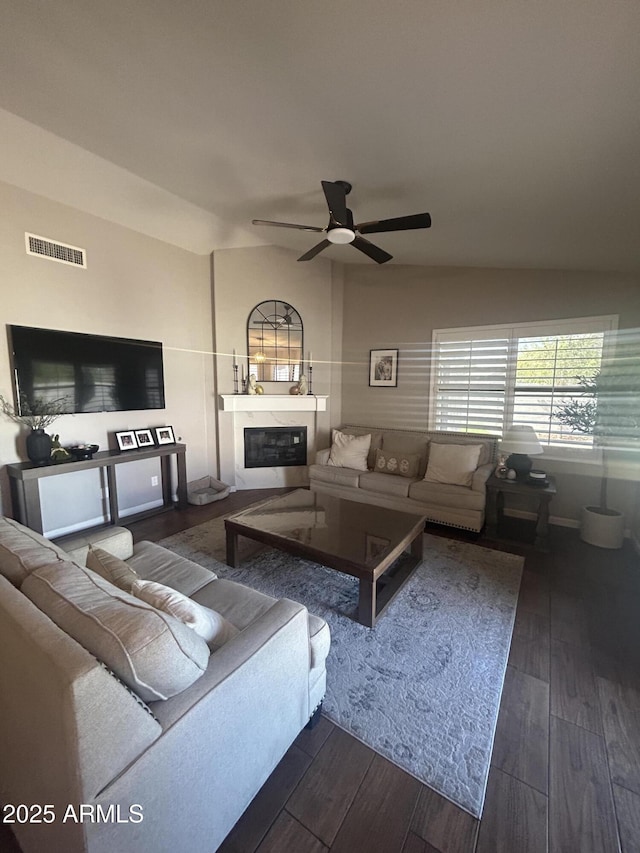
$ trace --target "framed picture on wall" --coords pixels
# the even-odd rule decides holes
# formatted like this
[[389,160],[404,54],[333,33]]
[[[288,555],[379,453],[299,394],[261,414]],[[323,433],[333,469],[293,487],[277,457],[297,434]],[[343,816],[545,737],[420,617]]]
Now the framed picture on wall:
[[158,445],[163,445],[175,443],[173,428],[170,426],[163,426],[155,429],[156,441]]
[[121,451],[137,449],[138,445],[135,432],[131,430],[127,431],[116,432],[115,435],[119,448]]
[[397,387],[398,353],[398,349],[376,349],[370,351],[370,361],[369,386],[374,387]]

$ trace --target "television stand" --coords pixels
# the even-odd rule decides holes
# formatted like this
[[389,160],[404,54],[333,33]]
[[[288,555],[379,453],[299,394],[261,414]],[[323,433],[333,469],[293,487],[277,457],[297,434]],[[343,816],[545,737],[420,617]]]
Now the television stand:
[[[106,468],[109,497],[109,524],[127,523],[174,508],[183,509],[187,504],[186,461],[186,444],[176,443],[150,448],[142,448],[123,452],[112,450],[95,453],[92,459],[38,466],[30,462],[8,464],[6,468],[9,477],[14,515],[19,522],[39,533],[43,534],[43,524],[39,490],[39,480],[45,477],[62,475],[73,472],[98,468]],[[149,458],[160,458],[163,499],[163,507],[120,518],[117,489],[116,466]],[[172,501],[172,487],[171,456],[176,456],[177,468],[177,504]]]

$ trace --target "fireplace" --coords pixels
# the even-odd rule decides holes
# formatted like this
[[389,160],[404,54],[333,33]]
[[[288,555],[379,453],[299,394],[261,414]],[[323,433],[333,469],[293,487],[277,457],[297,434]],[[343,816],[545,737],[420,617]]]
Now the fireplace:
[[307,426],[300,427],[278,427],[244,428],[244,468],[286,467],[291,466],[307,466]]
[[[292,395],[287,393],[258,395],[236,394],[220,395],[219,441],[218,445],[219,461],[219,478],[240,490],[276,488],[309,488],[309,483],[307,462],[316,456],[319,423],[329,433],[327,406],[329,397],[320,395]],[[258,434],[273,429],[276,436],[278,428],[286,428],[292,431],[297,431],[306,426],[306,435],[296,434],[300,441],[291,441],[286,455],[299,454],[299,459],[293,465],[290,458],[288,464],[274,463],[265,459],[267,448],[256,454],[262,467],[245,467],[245,448],[248,443],[252,451],[249,431],[245,442],[245,430],[255,429]],[[269,454],[275,448],[268,446]],[[306,453],[303,447],[306,438]]]

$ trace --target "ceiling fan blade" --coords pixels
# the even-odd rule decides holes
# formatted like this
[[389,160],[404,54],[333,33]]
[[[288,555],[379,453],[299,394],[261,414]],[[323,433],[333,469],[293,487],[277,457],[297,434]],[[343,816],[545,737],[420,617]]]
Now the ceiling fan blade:
[[362,237],[356,236],[351,244],[356,248],[368,256],[379,264],[382,264],[392,259],[394,257]]
[[431,227],[431,218],[429,213],[418,214],[394,218],[390,219],[366,222],[356,226],[356,230],[362,234],[386,232],[427,228]]
[[321,183],[329,209],[331,217],[335,222],[342,226],[347,226],[346,188],[343,183],[323,181]]
[[251,224],[258,225],[264,225],[295,229],[316,232],[323,232],[327,229],[320,227],[303,225],[264,220],[257,219],[253,219]]
[[314,258],[318,254],[331,245],[330,241],[326,240],[323,240],[296,260],[301,261],[308,261]]

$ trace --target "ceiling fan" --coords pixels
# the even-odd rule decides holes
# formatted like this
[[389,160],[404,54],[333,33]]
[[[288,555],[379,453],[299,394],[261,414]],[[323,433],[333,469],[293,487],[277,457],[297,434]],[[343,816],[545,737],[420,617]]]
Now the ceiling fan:
[[351,210],[347,208],[346,199],[352,188],[350,183],[340,180],[335,182],[325,181],[321,182],[329,210],[329,223],[325,228],[257,219],[252,220],[253,225],[266,225],[322,233],[326,233],[326,238],[297,259],[300,261],[309,261],[332,244],[345,244],[349,243],[381,265],[394,257],[360,235],[367,234],[426,228],[431,227],[431,218],[429,212],[420,214],[366,222],[355,225]]

